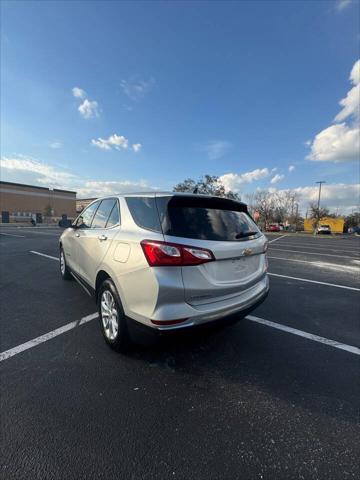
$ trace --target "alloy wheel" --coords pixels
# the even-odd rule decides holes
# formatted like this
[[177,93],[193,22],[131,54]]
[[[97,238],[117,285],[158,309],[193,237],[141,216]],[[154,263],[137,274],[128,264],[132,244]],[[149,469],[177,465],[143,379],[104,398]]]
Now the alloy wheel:
[[119,324],[118,313],[117,307],[114,298],[112,294],[109,290],[104,290],[101,297],[101,314],[102,322],[104,330],[106,336],[109,340],[113,340],[117,337]]

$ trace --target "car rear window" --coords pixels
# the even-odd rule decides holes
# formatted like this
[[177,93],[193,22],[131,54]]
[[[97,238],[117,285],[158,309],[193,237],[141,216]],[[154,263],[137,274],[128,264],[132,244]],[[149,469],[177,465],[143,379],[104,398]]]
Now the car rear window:
[[156,203],[154,197],[126,197],[126,201],[131,214],[133,218],[135,223],[142,228],[158,232],[161,232],[161,228]]
[[162,230],[165,235],[196,239],[222,241],[236,241],[245,240],[254,235],[259,236],[260,232],[255,223],[248,214],[245,205],[228,199],[195,197],[188,197],[175,196],[171,197],[157,197],[157,203]]

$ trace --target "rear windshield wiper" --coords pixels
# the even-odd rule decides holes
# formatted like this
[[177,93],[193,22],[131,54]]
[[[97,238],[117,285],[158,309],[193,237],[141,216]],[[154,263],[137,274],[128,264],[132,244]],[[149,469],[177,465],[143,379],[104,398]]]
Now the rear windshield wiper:
[[252,236],[257,234],[259,232],[252,231],[249,231],[245,232],[241,232],[235,235],[235,238],[238,239],[247,237]]

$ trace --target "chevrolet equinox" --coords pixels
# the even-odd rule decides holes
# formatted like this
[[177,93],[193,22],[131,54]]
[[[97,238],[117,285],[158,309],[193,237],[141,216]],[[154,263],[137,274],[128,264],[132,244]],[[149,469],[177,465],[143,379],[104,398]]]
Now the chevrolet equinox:
[[160,333],[189,328],[218,320],[228,315],[236,313],[238,319],[242,318],[263,301],[269,290],[266,253],[267,241],[250,216],[245,204],[229,199],[203,195],[156,192],[118,195],[95,200],[84,209],[71,226],[64,231],[60,238],[60,271],[64,280],[76,278],[88,292],[94,296],[98,305],[101,328],[106,342],[117,351],[126,350],[139,329]]

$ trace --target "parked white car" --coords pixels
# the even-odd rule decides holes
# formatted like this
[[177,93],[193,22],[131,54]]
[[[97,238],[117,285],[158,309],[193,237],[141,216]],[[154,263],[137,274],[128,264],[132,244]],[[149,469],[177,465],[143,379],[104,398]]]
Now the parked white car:
[[328,225],[320,224],[317,229],[317,234],[331,234],[331,227]]
[[178,329],[185,329],[215,321],[230,314],[237,313],[239,320],[264,300],[269,290],[266,255],[267,241],[249,215],[245,204],[224,198],[191,194],[153,193],[154,192],[102,198],[93,202],[80,214],[71,227],[64,231],[60,239],[60,271],[64,279],[76,278],[95,298],[98,304],[101,328],[106,342],[117,350],[126,349],[131,339],[136,339],[136,332],[145,329],[162,333]]

